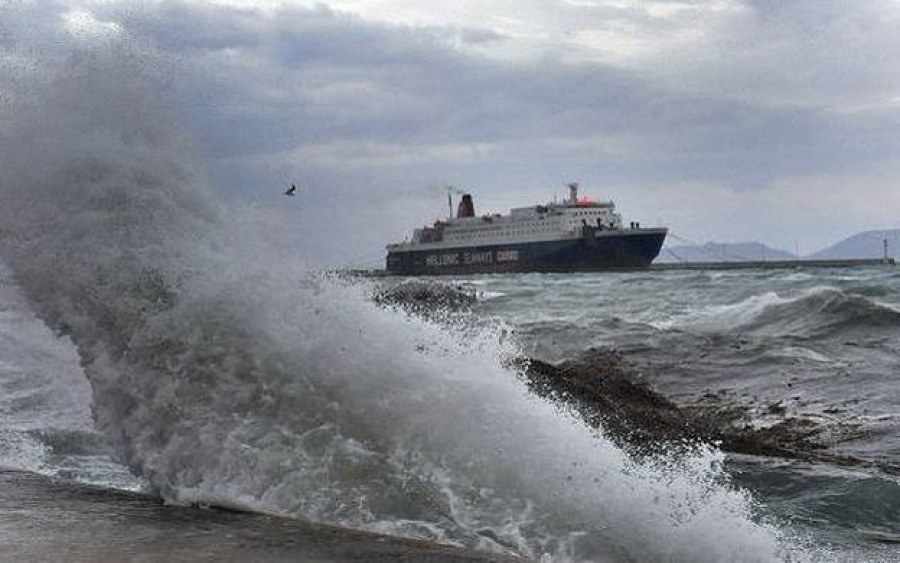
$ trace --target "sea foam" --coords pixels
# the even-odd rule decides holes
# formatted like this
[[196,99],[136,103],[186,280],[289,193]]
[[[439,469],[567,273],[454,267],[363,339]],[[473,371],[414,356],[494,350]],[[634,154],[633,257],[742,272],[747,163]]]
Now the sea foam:
[[623,561],[776,561],[788,552],[775,526],[762,522],[752,497],[730,485],[719,451],[705,448],[692,457],[638,463],[563,409],[532,396],[502,361],[516,352],[513,342],[490,328],[461,335],[439,324],[375,306],[360,288],[335,281],[306,267],[300,249],[279,246],[268,211],[227,206],[204,184],[178,125],[172,96],[159,90],[166,74],[164,62],[122,39],[44,66],[26,104],[5,113],[12,118],[0,151],[4,255],[37,312],[53,329],[72,338],[92,388],[95,422],[120,458],[169,502],[231,505],[331,523],[562,560]]

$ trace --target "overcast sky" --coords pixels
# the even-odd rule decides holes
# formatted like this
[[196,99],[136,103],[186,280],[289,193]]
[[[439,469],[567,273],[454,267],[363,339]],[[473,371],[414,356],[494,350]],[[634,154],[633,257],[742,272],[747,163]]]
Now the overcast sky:
[[[563,196],[566,182],[579,181],[587,194],[615,200],[625,220],[670,227],[670,243],[758,241],[791,251],[812,252],[864,229],[900,228],[900,3],[895,0],[702,1],[568,0],[472,0],[437,2],[392,0],[157,2],[0,0],[0,47],[7,76],[63,58],[75,48],[117,37],[153,50],[173,68],[171,89],[177,92],[178,110],[197,147],[199,165],[223,198],[281,207],[319,244],[317,253],[337,265],[378,265],[383,259],[383,246],[446,214],[446,184],[472,192],[478,212],[498,212]],[[286,198],[280,193],[289,182],[301,186],[301,198]]]

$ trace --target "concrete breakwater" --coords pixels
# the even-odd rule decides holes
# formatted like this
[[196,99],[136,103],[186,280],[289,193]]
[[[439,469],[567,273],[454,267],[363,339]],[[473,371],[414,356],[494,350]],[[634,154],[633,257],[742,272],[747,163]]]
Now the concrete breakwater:
[[749,269],[781,269],[804,268],[833,268],[866,267],[886,265],[893,266],[896,261],[892,258],[880,258],[876,259],[839,259],[817,260],[804,259],[771,261],[691,261],[668,263],[652,263],[649,270],[724,270]]

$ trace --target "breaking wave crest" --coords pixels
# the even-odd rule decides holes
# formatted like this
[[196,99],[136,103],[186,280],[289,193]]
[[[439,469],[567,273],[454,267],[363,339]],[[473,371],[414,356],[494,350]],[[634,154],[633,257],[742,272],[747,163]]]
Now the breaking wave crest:
[[672,319],[653,325],[662,329],[687,327],[704,332],[754,332],[776,336],[809,337],[822,337],[859,328],[900,326],[900,309],[869,296],[830,287],[818,287],[810,289],[795,297],[783,297],[771,292],[755,295],[734,304],[714,306],[691,312],[679,319]]
[[839,289],[826,287],[811,290],[795,299],[767,306],[748,327],[753,329],[775,330],[784,334],[793,334],[801,336],[823,336],[856,328],[900,326],[900,311],[892,306],[875,300],[870,297],[848,293]]
[[276,222],[263,211],[223,209],[195,171],[173,116],[157,93],[165,71],[146,55],[120,46],[70,59],[30,104],[17,110],[0,152],[4,256],[41,317],[56,330],[72,337],[92,387],[96,423],[121,459],[168,501],[230,505],[344,525],[535,556],[547,553],[570,560],[771,561],[786,553],[775,528],[758,520],[753,499],[730,486],[718,452],[702,448],[695,456],[639,464],[563,410],[530,396],[502,359],[516,351],[491,328],[461,338],[445,327],[374,306],[363,291],[310,271],[260,226]]

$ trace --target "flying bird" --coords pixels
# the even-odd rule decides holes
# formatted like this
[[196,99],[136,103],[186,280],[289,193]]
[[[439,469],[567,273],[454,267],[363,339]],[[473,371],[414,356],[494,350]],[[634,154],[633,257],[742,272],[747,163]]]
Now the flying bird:
[[294,196],[296,191],[296,186],[292,184],[290,188],[285,192],[285,195],[292,196]]

